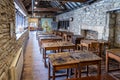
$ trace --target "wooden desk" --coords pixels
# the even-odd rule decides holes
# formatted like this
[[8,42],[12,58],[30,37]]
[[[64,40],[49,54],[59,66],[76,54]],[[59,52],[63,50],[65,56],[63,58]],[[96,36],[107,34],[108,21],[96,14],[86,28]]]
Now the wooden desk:
[[58,52],[60,47],[57,42],[50,42],[48,43],[44,43],[42,44],[43,52],[43,56],[45,67],[47,67],[46,58],[47,58],[46,51],[49,50],[58,50]]
[[117,80],[108,74],[101,74],[103,75],[93,76],[89,76],[80,78],[76,78],[66,79],[67,80]]
[[[73,59],[75,58],[70,57],[70,56],[69,52],[61,52],[63,53],[59,53],[48,55],[49,61],[48,59],[49,64],[48,71],[48,80],[50,80],[50,78],[54,78],[51,80],[55,80],[55,77],[58,75],[55,75],[55,72],[59,70],[65,69],[69,69],[73,68],[78,69],[78,64],[79,62],[75,60]],[[68,79],[68,70],[66,74],[66,75]],[[75,74],[76,72],[75,77],[77,77],[76,73],[77,75],[77,69],[76,71]],[[52,72],[52,77],[51,74],[51,70]],[[51,68],[52,66],[52,70]]]
[[[48,75],[48,79],[50,80],[50,78],[54,78],[52,79],[55,80],[55,72],[58,70],[65,69],[74,68],[76,69],[75,73],[75,77],[77,77],[77,70],[79,74],[78,78],[79,77],[81,77],[81,67],[84,66],[93,65],[97,65],[98,67],[97,72],[98,70],[98,75],[102,74],[101,73],[101,58],[98,56],[94,54],[89,52],[77,51],[78,52],[74,51],[76,52],[72,51],[74,52],[65,52],[67,53],[63,52],[63,53],[52,54],[48,56],[49,60],[48,63],[49,61]],[[51,68],[52,66],[52,71],[53,75],[51,77],[50,71],[51,73]]]
[[41,47],[43,43],[49,42],[62,41],[62,37],[60,37],[54,36],[56,37],[52,36],[51,37],[49,36],[47,37],[39,37],[39,41],[38,39],[39,43],[40,49],[41,52],[42,47]]
[[70,51],[71,48],[74,52],[75,48],[75,44],[71,43],[72,42],[62,41],[57,41],[57,42],[61,47],[61,51],[65,49],[68,49]]
[[110,49],[106,51],[106,72],[110,71],[109,70],[109,58],[111,58],[119,62],[120,62],[120,49]]
[[95,42],[96,44],[96,42],[99,43],[99,56],[101,56],[101,55],[104,50],[105,46],[108,46],[109,48],[109,42],[105,40],[81,40],[81,44],[78,44],[78,47],[79,45],[82,49],[83,51],[83,47],[86,47],[88,51],[89,49],[89,52],[92,46],[93,45],[91,44]]
[[83,47],[86,47],[88,51],[89,49],[90,51],[90,46],[92,42],[98,42],[95,40],[81,40],[81,44],[78,44],[78,47],[79,45],[82,49],[83,51]]
[[45,62],[45,68],[47,66],[46,63],[46,51],[49,50],[57,50],[61,52],[62,52],[63,49],[69,49],[70,52],[70,48],[71,49],[75,50],[75,45],[73,43],[61,41],[56,41],[58,42],[54,42],[44,43],[42,44],[43,52],[43,58]]
[[[79,77],[81,77],[81,74],[82,66],[97,65],[97,71],[99,76],[101,73],[101,58],[95,54],[91,52],[87,51],[83,52],[85,51],[80,51],[76,52],[70,52],[72,53],[72,57],[75,58],[78,62],[79,60]],[[87,77],[88,75],[88,69],[87,71]],[[88,67],[87,66],[87,68],[88,68]]]

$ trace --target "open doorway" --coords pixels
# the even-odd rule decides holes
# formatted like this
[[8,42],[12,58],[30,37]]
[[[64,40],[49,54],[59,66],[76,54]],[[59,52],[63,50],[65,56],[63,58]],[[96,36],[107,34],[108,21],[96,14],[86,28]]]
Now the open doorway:
[[108,23],[109,27],[109,40],[111,43],[111,47],[120,47],[120,11],[110,11],[109,14],[109,25]]

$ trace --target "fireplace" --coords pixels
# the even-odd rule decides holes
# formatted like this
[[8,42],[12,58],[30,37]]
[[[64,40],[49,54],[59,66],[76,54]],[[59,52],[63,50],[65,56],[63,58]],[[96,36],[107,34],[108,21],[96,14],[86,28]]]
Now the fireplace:
[[87,39],[98,39],[98,32],[93,30],[82,29],[81,31],[81,35],[82,35]]

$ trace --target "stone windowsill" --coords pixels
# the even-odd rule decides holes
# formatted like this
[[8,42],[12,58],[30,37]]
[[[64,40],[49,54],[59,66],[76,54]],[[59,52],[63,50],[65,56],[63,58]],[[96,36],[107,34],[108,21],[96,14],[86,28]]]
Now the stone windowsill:
[[20,33],[16,33],[16,40],[17,40],[28,30],[24,30],[24,31]]

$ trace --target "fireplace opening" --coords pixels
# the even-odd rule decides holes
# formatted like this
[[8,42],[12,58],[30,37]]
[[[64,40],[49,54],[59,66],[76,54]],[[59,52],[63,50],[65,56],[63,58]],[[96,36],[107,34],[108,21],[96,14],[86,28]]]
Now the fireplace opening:
[[82,35],[87,39],[96,39],[94,40],[98,39],[98,32],[96,31],[83,29],[81,31],[81,35]]

